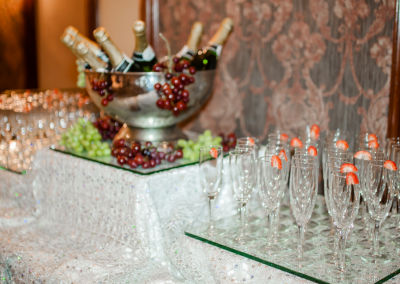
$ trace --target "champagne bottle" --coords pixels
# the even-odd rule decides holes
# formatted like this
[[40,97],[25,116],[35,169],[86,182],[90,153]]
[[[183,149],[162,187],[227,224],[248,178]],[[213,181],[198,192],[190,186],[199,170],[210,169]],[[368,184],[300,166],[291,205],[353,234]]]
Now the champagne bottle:
[[196,53],[202,37],[204,27],[202,23],[200,22],[195,22],[193,25],[186,44],[176,55],[178,57],[182,59],[191,61]]
[[104,62],[97,57],[96,57],[94,53],[91,52],[86,42],[84,41],[80,41],[76,43],[74,47],[77,54],[95,70],[98,72],[104,72],[108,64]]
[[100,48],[97,44],[80,33],[79,32],[76,28],[72,26],[68,26],[65,30],[65,33],[72,35],[74,37],[76,41],[84,41],[88,47],[91,52],[93,53],[103,61],[107,63],[109,62],[109,58],[107,56]]
[[230,18],[225,18],[221,23],[218,30],[209,42],[207,46],[203,51],[199,51],[193,58],[192,63],[191,61],[191,66],[193,66],[198,70],[206,70],[215,69],[222,49],[222,47],[233,28],[233,20]]
[[90,65],[81,58],[79,54],[78,55],[74,47],[74,46],[76,43],[76,41],[74,37],[68,33],[64,32],[62,36],[61,35],[61,40],[72,52],[78,59],[78,63],[81,65],[83,65],[85,69],[91,69]]
[[158,62],[153,49],[148,43],[146,36],[146,27],[144,22],[139,20],[140,21],[135,21],[132,27],[135,38],[136,39],[135,44],[135,50],[132,57],[134,61],[134,71],[139,72],[148,72],[152,71],[152,66]]
[[134,61],[121,52],[117,46],[113,42],[109,36],[108,32],[102,27],[98,27],[93,33],[95,38],[98,42],[103,48],[107,54],[113,67],[115,72],[122,72],[124,73],[132,71]]

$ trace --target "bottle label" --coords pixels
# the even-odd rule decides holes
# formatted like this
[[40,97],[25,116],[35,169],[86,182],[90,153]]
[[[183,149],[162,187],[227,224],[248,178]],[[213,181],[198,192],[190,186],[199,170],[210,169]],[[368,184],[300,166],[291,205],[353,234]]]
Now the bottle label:
[[96,52],[96,56],[102,60],[103,61],[107,63],[109,63],[109,59],[108,57],[104,52],[100,51],[97,53]]
[[124,73],[128,71],[132,65],[134,61],[128,57],[124,54],[123,55],[124,59],[119,65],[115,67],[115,71],[120,72],[124,72]]
[[149,62],[155,57],[155,53],[153,49],[149,44],[146,49],[143,51],[142,56],[143,60]]

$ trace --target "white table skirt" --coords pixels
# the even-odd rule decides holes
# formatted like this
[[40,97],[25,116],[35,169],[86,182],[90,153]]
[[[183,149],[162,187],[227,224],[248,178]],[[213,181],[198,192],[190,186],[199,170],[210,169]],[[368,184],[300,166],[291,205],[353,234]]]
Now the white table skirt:
[[[312,283],[306,280],[185,236],[184,230],[199,218],[208,218],[208,200],[199,187],[197,165],[180,168],[147,176],[142,176],[49,150],[43,150],[37,154],[33,170],[24,176],[0,170],[0,223],[0,249],[1,274],[0,283],[37,283],[41,282],[50,283],[238,283]],[[236,214],[237,210],[225,175],[215,212],[217,219]],[[396,283],[400,281],[398,276],[388,283]],[[228,167],[226,158],[224,168]]]

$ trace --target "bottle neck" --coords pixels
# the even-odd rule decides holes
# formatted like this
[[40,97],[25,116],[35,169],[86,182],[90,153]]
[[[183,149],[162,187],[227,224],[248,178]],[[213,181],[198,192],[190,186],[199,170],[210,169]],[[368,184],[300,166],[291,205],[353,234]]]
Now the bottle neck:
[[143,32],[139,34],[135,34],[135,52],[142,53],[146,52],[145,51],[148,47],[149,46],[147,41],[146,34],[147,33]]
[[124,73],[128,72],[132,65],[133,65],[134,61],[128,57],[124,54],[123,55],[123,59],[119,65],[114,68],[114,71],[118,72],[122,72]]
[[188,58],[186,59],[191,60],[195,54],[195,51],[191,50],[188,46],[189,45],[185,45],[176,55],[177,57],[182,58]]
[[134,61],[141,62],[145,61],[148,62],[152,61],[154,59],[155,55],[155,53],[153,49],[149,44],[143,51],[144,52],[140,52],[136,50],[134,51],[133,56]]

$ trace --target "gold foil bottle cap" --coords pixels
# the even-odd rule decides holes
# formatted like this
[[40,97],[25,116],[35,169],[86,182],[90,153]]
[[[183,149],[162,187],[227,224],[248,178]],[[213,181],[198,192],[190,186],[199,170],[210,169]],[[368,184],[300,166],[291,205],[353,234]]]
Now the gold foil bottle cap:
[[135,36],[136,40],[135,41],[135,52],[137,52],[142,53],[148,46],[148,44],[146,34],[146,26],[144,22],[139,20],[137,21],[135,21],[132,26],[133,32]]
[[233,28],[233,20],[230,18],[225,18],[221,23],[219,29],[209,42],[212,43],[222,45],[224,44],[226,40]]
[[95,29],[93,33],[93,34],[95,38],[99,43],[103,43],[105,41],[109,38],[109,34],[108,33],[105,29],[104,27],[100,27],[96,29]]
[[73,47],[74,43],[75,43],[75,39],[71,34],[64,32],[61,37],[62,38],[60,38],[63,43],[68,47],[70,48]]
[[195,22],[192,27],[187,43],[188,48],[193,51],[196,52],[200,43],[204,28],[203,24],[200,22]]
[[103,69],[106,67],[106,63],[105,63],[99,59],[90,51],[88,46],[87,45],[84,41],[79,41],[81,42],[76,43],[74,47],[77,54],[90,65],[92,69],[96,70]]
[[64,32],[73,36],[76,37],[76,34],[77,36],[79,32],[78,31],[75,27],[71,26],[68,26],[65,30]]

